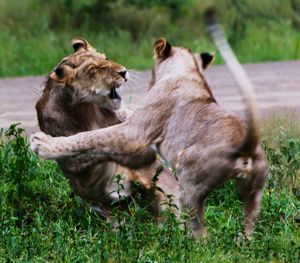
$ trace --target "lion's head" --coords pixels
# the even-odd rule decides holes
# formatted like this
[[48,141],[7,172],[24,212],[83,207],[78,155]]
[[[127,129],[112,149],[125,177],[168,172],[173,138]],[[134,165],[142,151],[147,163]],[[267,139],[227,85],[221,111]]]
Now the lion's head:
[[153,78],[150,85],[152,85],[166,75],[176,77],[184,72],[188,74],[188,72],[198,72],[202,75],[203,70],[207,68],[214,60],[214,53],[205,52],[198,54],[193,53],[190,49],[181,47],[175,47],[170,44],[165,38],[161,38],[155,41],[154,48],[154,59]]
[[49,77],[55,84],[60,85],[64,88],[68,88],[72,89],[72,93],[76,96],[75,100],[78,102],[91,102],[99,104],[101,107],[113,110],[119,109],[121,104],[121,99],[116,89],[120,87],[128,78],[128,74],[125,67],[108,59],[104,54],[97,52],[84,38],[74,38],[72,41],[72,45],[74,49],[74,53],[71,55],[62,59],[55,69],[50,73]]

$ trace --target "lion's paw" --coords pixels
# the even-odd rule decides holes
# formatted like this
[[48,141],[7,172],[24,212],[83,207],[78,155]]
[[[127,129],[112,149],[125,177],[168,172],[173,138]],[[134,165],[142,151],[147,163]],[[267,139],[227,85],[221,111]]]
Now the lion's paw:
[[35,133],[30,136],[30,149],[41,157],[45,159],[57,159],[60,157],[60,153],[56,144],[56,138],[53,137],[42,132],[37,132],[39,133]]

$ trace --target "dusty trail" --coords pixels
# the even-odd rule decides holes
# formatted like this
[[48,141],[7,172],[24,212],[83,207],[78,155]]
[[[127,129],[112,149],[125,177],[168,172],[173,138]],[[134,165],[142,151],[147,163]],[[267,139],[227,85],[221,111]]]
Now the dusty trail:
[[[244,64],[245,68],[251,79],[254,84],[259,107],[264,115],[271,111],[278,109],[294,109],[300,112],[300,61],[292,61],[288,62],[279,62],[252,64]],[[0,128],[7,128],[12,123],[20,122],[26,130],[27,134],[38,130],[37,119],[34,106],[43,89],[43,83],[47,77],[42,77],[30,77],[8,78],[0,79]],[[222,66],[213,66],[205,72],[209,84],[219,104],[223,105],[227,109],[242,115],[243,109],[243,105],[237,88],[226,67]],[[151,74],[150,71],[135,72],[132,77],[124,87],[119,91],[123,97],[123,104],[133,110],[139,102],[145,95]]]

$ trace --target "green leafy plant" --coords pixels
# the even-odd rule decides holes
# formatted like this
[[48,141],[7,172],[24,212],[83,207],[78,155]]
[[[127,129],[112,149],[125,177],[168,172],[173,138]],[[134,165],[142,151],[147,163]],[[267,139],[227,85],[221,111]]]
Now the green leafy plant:
[[[0,49],[0,76],[12,76],[46,74],[64,57],[72,52],[70,41],[74,36],[82,36],[86,38],[100,51],[105,53],[111,58],[123,64],[132,69],[149,69],[152,65],[152,49],[154,40],[161,36],[165,36],[175,45],[190,47],[195,52],[201,52],[215,49],[209,39],[203,20],[203,14],[207,7],[215,6],[219,12],[222,23],[240,61],[245,62],[252,62],[300,59],[300,30],[299,3],[295,0],[254,0],[250,1],[242,0],[150,0],[132,0],[128,1],[120,0],[107,1],[93,0],[65,0],[53,1],[31,0],[21,1],[1,0],[0,5],[0,45],[4,45]],[[215,63],[221,63],[221,58],[217,55]]]
[[[189,213],[184,213],[178,220],[175,214],[177,208],[172,205],[172,196],[169,196],[166,205],[170,207],[163,214],[163,220],[158,223],[150,215],[145,204],[144,196],[138,194],[128,202],[128,209],[119,209],[123,201],[121,194],[122,186],[122,175],[116,177],[120,199],[115,202],[111,221],[105,221],[96,213],[89,203],[74,195],[69,187],[68,183],[54,162],[43,161],[37,158],[28,148],[28,144],[19,125],[13,125],[6,131],[1,131],[0,142],[0,261],[8,262],[154,262],[298,262],[300,258],[300,238],[299,215],[300,199],[294,189],[297,187],[299,167],[299,140],[284,133],[276,135],[277,145],[273,145],[268,141],[264,142],[269,164],[269,177],[263,198],[260,220],[257,224],[253,240],[249,242],[236,242],[237,233],[241,232],[242,211],[233,181],[214,190],[208,199],[206,213],[207,226],[210,236],[206,239],[193,240],[188,226],[189,222]],[[159,170],[153,180],[158,180]]]

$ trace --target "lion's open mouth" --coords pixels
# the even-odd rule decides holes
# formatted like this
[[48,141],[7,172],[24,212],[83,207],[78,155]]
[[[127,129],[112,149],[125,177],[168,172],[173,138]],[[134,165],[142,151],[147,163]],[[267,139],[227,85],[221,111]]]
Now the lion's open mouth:
[[110,98],[114,100],[114,99],[121,100],[121,98],[117,92],[115,87],[113,87],[110,92],[109,95]]

